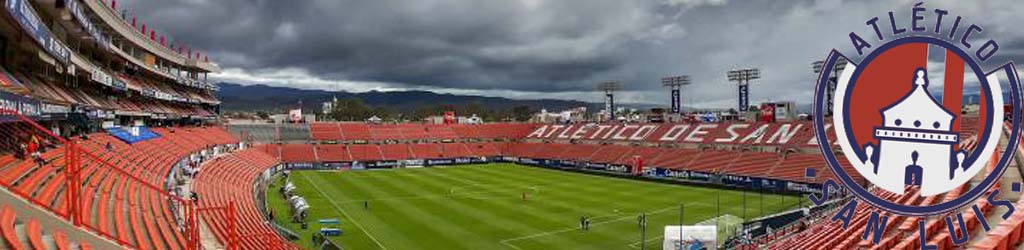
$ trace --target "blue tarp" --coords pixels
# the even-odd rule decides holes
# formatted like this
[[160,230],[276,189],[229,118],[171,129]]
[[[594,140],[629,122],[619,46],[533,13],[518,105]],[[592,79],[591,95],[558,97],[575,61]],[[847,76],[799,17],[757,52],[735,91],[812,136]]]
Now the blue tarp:
[[135,136],[130,132],[130,128],[116,127],[112,127],[107,129],[108,133],[117,138],[129,144],[134,144],[134,143],[160,137],[160,135],[152,131],[145,127],[138,127],[139,131],[139,135]]

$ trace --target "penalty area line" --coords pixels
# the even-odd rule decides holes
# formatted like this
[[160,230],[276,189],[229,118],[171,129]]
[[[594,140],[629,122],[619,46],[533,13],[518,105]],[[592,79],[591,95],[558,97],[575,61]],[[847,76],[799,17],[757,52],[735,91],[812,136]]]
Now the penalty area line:
[[[512,242],[547,236],[552,235],[559,234],[567,232],[579,230],[579,227],[571,227],[564,229],[544,232],[513,238],[504,239],[499,241],[500,244],[504,245],[517,250],[523,250],[511,243]],[[591,225],[593,226],[599,226],[623,221],[637,218],[633,215],[629,215],[606,221],[598,222]],[[646,212],[648,215],[655,214],[659,214],[664,212],[673,210],[679,206],[671,206],[660,209],[652,211]]]
[[[333,200],[328,198],[327,200],[340,212],[350,221],[374,242],[379,247],[384,250],[390,250],[383,245],[380,241],[366,230],[360,223],[355,220],[341,207]],[[314,184],[312,180],[308,176],[302,175],[309,183],[313,184],[314,189],[324,197],[329,197],[318,185]]]

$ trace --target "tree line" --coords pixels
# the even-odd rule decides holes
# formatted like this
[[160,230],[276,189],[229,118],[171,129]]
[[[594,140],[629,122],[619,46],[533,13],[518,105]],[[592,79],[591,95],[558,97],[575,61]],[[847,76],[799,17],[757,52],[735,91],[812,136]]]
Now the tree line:
[[419,121],[431,116],[440,116],[446,111],[455,111],[457,116],[470,116],[475,114],[486,122],[516,121],[523,122],[528,121],[537,110],[527,105],[519,105],[503,110],[498,110],[490,108],[477,101],[473,101],[464,105],[438,104],[427,104],[419,106],[410,113],[402,113],[383,106],[376,106],[365,104],[362,99],[354,98],[338,99],[333,105],[332,109],[327,114],[328,118],[337,121],[364,121],[374,116],[387,121]]

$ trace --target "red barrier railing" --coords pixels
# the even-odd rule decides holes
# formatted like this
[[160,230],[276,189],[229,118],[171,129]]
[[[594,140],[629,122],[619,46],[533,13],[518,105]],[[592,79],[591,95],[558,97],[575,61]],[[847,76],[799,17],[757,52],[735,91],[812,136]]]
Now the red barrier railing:
[[[79,224],[113,240],[122,245],[137,248],[143,243],[137,234],[143,231],[139,228],[146,223],[160,223],[169,224],[174,222],[169,218],[163,217],[164,221],[158,221],[158,214],[164,214],[161,209],[172,209],[164,206],[143,205],[154,200],[144,194],[148,193],[157,196],[160,201],[167,201],[170,206],[185,210],[178,215],[189,216],[192,209],[193,203],[170,193],[166,190],[138,177],[146,170],[140,166],[124,165],[133,163],[123,163],[119,166],[88,151],[80,150],[75,154],[82,158],[82,162],[94,169],[91,184],[85,184],[71,187],[74,188],[81,187],[87,190],[94,190],[95,195],[85,196],[80,194],[77,203],[79,207],[75,214],[79,216],[87,216],[96,213],[95,220],[82,220]],[[197,249],[191,243],[198,242],[195,223],[184,223],[184,232],[179,238],[183,238],[187,249]],[[136,239],[133,243],[128,234],[133,234]],[[97,202],[95,212],[92,208],[93,202]],[[111,202],[115,204],[113,208],[108,207]],[[74,179],[81,179],[85,176],[81,175]],[[95,171],[101,171],[98,177]],[[132,167],[135,169],[127,169],[123,167]],[[185,222],[192,222],[190,218]],[[97,182],[95,178],[101,178]],[[126,216],[128,221],[124,222]],[[115,217],[110,218],[111,214]]]
[[[14,169],[5,171],[0,178],[0,185],[7,189],[16,195],[62,218],[70,220],[73,214],[66,209],[62,209],[53,203],[72,204],[73,198],[76,193],[74,189],[68,189],[62,194],[54,190],[50,192],[35,192],[36,185],[40,185],[41,180],[34,178],[40,174],[46,174],[53,172],[59,175],[63,164],[65,178],[68,172],[75,172],[75,160],[73,148],[67,140],[51,132],[18,112],[7,109],[0,109],[0,119],[5,119],[7,122],[0,132],[10,141],[4,143],[8,151],[20,151],[21,160]],[[43,163],[39,163],[28,147],[34,147],[41,154],[37,157],[42,159]],[[73,178],[66,178],[65,186],[72,184]],[[33,169],[37,170],[31,173],[36,176],[20,176],[22,174],[28,174]],[[55,150],[45,150],[52,146]],[[34,146],[25,147],[30,144]]]
[[198,208],[197,211],[201,213],[204,212],[209,212],[218,211],[226,214],[226,238],[223,243],[226,250],[236,250],[241,248],[238,246],[239,238],[239,231],[237,225],[237,212],[234,201],[230,201],[228,205],[224,206],[216,207]]
[[[51,161],[36,165],[37,171],[31,171],[32,165],[26,165],[10,173],[0,173],[0,186],[44,210],[63,218],[75,226],[97,234],[127,248],[138,248],[145,243],[142,237],[154,240],[161,238],[179,243],[170,246],[181,245],[182,249],[193,250],[202,249],[200,234],[200,211],[192,200],[183,199],[156,185],[168,172],[161,170],[157,176],[147,172],[152,170],[123,156],[114,157],[115,152],[106,151],[83,141],[68,140],[53,133],[17,111],[0,108],[0,119],[7,119],[8,125],[0,126],[0,133],[9,134],[13,138],[24,134],[26,140],[40,138],[40,144],[57,148],[42,155]],[[52,171],[65,178],[62,184],[65,192],[38,192],[29,188],[38,185],[37,189],[45,189],[35,180],[26,185],[26,179],[37,179],[19,176],[23,173],[34,173],[43,170]],[[234,234],[224,243],[231,249],[240,249],[237,244],[242,237],[237,234],[236,209],[233,202],[226,207]],[[280,239],[276,234],[257,236],[268,241],[273,249],[299,249],[294,245]],[[174,230],[157,232],[148,230],[155,227],[170,227]],[[17,164],[35,164],[28,161],[29,156],[25,155],[25,161]],[[15,144],[8,144],[11,150],[19,150]],[[182,218],[181,224],[175,218]]]

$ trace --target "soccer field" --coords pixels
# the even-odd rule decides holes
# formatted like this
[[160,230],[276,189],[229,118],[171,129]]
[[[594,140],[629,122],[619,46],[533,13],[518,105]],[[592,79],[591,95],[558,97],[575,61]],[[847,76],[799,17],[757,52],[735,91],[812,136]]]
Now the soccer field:
[[[300,245],[311,247],[311,234],[320,228],[319,219],[340,219],[344,235],[330,238],[347,249],[376,249],[395,250],[418,249],[474,250],[487,249],[528,250],[640,249],[641,233],[636,219],[642,213],[648,214],[647,249],[660,249],[664,225],[678,225],[680,204],[685,204],[684,221],[687,225],[700,223],[714,225],[718,207],[722,216],[720,227],[737,227],[744,213],[744,192],[642,181],[507,164],[488,164],[451,167],[337,172],[296,171],[289,179],[298,187],[297,193],[306,198],[311,205],[308,230],[301,230],[298,224],[286,222],[289,213],[285,202],[275,186],[268,191],[269,207],[274,208],[277,221],[301,235]],[[746,218],[755,218],[763,214],[770,214],[793,208],[799,203],[799,197],[774,195],[746,192]],[[585,215],[591,217],[592,225],[589,231],[579,230],[579,219]],[[721,241],[726,230],[720,230]]]

